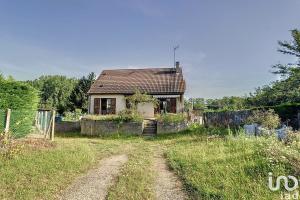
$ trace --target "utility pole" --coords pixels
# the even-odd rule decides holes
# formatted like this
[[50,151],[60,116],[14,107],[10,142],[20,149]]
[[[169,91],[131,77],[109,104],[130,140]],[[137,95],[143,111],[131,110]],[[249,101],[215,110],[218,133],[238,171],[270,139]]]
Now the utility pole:
[[176,51],[179,47],[179,45],[178,45],[173,48],[174,54],[174,69],[176,66]]

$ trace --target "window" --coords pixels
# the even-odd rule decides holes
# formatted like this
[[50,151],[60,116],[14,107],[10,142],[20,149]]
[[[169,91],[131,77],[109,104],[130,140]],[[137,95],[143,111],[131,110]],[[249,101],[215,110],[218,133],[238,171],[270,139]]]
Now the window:
[[112,114],[116,114],[116,98],[101,98],[101,114],[103,115]]

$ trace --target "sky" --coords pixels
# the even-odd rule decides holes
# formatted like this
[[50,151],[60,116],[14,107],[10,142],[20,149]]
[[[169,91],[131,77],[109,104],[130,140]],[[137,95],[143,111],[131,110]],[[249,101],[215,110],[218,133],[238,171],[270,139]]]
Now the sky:
[[176,53],[176,57],[183,69],[187,85],[186,97],[219,98],[225,96],[244,96],[256,88],[276,80],[276,76],[270,73],[271,66],[278,63],[294,63],[296,58],[278,53],[278,40],[291,40],[289,29],[300,28],[300,0],[294,0],[153,0],[111,0],[107,1],[93,0],[0,0],[0,72],[6,76],[10,75],[19,80],[35,79],[42,75],[59,74],[74,77],[80,77],[91,72],[98,74],[104,69],[159,67],[173,67],[173,46],[180,45]]

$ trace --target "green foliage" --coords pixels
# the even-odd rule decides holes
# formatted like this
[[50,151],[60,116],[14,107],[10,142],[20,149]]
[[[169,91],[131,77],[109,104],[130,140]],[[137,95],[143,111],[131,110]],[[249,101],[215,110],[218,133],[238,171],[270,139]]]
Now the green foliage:
[[81,116],[82,116],[82,110],[80,109],[75,109],[75,111],[74,112],[70,112],[68,111],[64,113],[64,115],[63,120],[66,121],[79,121]]
[[84,113],[88,111],[88,91],[93,83],[96,77],[95,73],[91,72],[87,77],[83,76],[78,82],[75,86],[69,98],[69,103],[70,109],[71,111],[75,111],[76,107],[77,109],[81,109]]
[[246,123],[255,123],[259,124],[264,127],[269,129],[273,129],[277,128],[280,124],[280,119],[278,115],[278,114],[275,113],[274,110],[270,109],[271,110],[254,110],[250,116],[246,119]]
[[187,101],[185,98],[184,105],[185,103],[185,108],[188,110],[193,110],[191,109],[198,110],[205,110],[206,108],[205,99],[203,98],[189,98]]
[[132,95],[125,98],[125,100],[127,100],[133,110],[137,110],[137,107],[139,103],[153,103],[154,107],[157,107],[158,105],[158,100],[155,98],[149,95],[141,93],[139,90],[136,90],[135,94]]
[[67,78],[66,76],[56,75],[50,76],[52,75],[47,75],[49,76],[41,76],[40,78],[33,81],[26,81],[29,83],[34,87],[40,91],[40,103],[39,107],[41,108],[54,109],[52,108],[57,109],[58,113],[62,114],[66,111],[68,110],[69,100],[70,95],[78,81],[74,78]]
[[246,99],[242,97],[238,97],[232,96],[230,97],[224,97],[220,99],[207,99],[206,102],[207,110],[211,110],[209,111],[216,110],[223,110],[221,111],[228,110],[239,110],[243,109],[247,107],[245,100]]
[[166,114],[162,114],[157,116],[157,120],[164,123],[181,123],[185,121],[186,121],[187,118],[185,114],[181,113],[176,114],[170,113],[164,113]]
[[11,80],[2,80],[0,83],[0,110],[5,110],[9,108],[12,110],[11,116],[10,129],[14,137],[22,137],[30,133],[35,116],[37,108],[38,100],[38,92],[33,88],[27,84]]
[[137,122],[141,122],[143,121],[143,117],[137,112],[133,110],[129,109],[126,109],[118,113],[118,115],[87,115],[82,118],[88,119],[104,121],[113,121],[121,123],[124,122],[132,121]]
[[118,114],[120,121],[132,121],[141,122],[143,121],[143,117],[135,110],[130,109],[127,109],[120,111]]

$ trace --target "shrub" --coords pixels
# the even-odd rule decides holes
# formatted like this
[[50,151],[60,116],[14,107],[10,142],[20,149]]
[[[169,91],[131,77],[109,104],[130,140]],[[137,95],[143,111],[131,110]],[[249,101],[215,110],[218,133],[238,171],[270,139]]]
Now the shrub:
[[0,133],[0,156],[4,157],[6,159],[10,159],[14,157],[21,152],[21,150],[22,146],[18,144],[13,142],[8,136],[3,133]]
[[157,119],[159,122],[168,123],[180,123],[185,121],[186,119],[186,115],[182,113],[178,114],[167,113],[165,114],[158,115]]
[[143,121],[143,118],[136,110],[126,109],[124,110],[120,112],[119,111],[119,115],[120,121],[134,121],[139,122]]
[[11,80],[0,80],[0,110],[4,110],[9,108],[12,110],[11,117],[10,128],[12,133],[14,137],[22,137],[30,133],[35,116],[37,108],[38,102],[38,92],[33,88],[27,84]]
[[80,109],[75,109],[75,112],[66,112],[65,111],[63,120],[66,121],[76,121],[80,120],[80,118],[82,115],[82,110]]
[[118,113],[118,115],[87,115],[83,117],[83,118],[87,119],[105,121],[114,121],[122,123],[123,122],[133,121],[136,122],[141,122],[143,119],[143,117],[137,112],[133,110],[127,109],[124,110]]
[[256,123],[264,127],[269,129],[273,129],[277,128],[280,124],[280,119],[278,115],[278,114],[275,113],[274,110],[270,109],[271,110],[254,110],[251,115],[247,118],[245,122],[248,123]]

